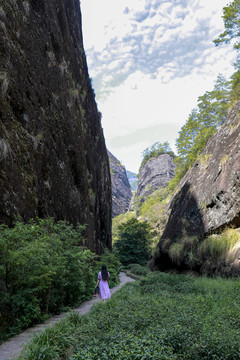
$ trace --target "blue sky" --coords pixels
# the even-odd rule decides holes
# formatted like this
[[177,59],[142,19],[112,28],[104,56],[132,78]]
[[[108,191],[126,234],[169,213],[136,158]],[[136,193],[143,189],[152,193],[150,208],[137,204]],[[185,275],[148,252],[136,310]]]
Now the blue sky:
[[219,72],[228,77],[234,72],[232,64],[236,58],[231,45],[215,47],[213,40],[223,31],[222,8],[228,4],[228,0],[81,0],[84,45],[87,56],[89,72],[93,85],[99,110],[102,114],[102,123],[107,147],[123,164],[130,171],[138,172],[142,157],[143,150],[157,141],[163,142],[168,141],[175,152],[175,143],[179,131],[186,121],[191,111],[197,104],[197,98],[213,88],[216,79]]

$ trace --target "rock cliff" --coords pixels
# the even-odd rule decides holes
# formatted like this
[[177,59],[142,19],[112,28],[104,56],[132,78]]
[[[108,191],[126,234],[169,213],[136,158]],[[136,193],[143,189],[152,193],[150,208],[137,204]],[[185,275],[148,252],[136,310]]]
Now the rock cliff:
[[143,165],[140,171],[138,184],[136,196],[142,198],[143,200],[154,191],[161,187],[165,187],[170,180],[174,177],[175,163],[174,165],[173,158],[168,154],[162,154],[158,156],[150,159]]
[[125,167],[121,165],[120,161],[115,157],[108,151],[108,153],[110,164],[110,168],[112,184],[112,216],[114,217],[123,213],[124,213],[128,210],[132,195],[131,188],[128,179]]
[[105,245],[111,249],[111,184],[108,158],[99,115],[88,73],[83,45],[81,25],[81,16],[79,0],[28,0],[0,0],[0,203],[0,222],[11,224],[15,216],[19,215],[25,220],[36,216],[43,217],[51,216],[56,219],[65,219],[74,224],[87,224],[86,234],[87,246],[99,254]]
[[223,229],[227,226],[240,226],[240,117],[240,101],[232,109],[226,121],[208,142],[206,147],[201,155],[182,180],[169,205],[170,217],[167,225],[159,244],[159,251],[152,260],[150,266],[153,268],[159,268],[169,265],[170,261],[167,255],[167,250],[172,242],[181,242],[184,237],[189,236],[193,236],[198,237],[199,241],[206,235]]

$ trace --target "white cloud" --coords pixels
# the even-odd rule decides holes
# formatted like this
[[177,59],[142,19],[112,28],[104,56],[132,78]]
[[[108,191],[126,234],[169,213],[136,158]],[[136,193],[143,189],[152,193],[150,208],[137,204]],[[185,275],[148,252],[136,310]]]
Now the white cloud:
[[[137,170],[129,167],[134,161],[135,165],[139,160],[132,161],[132,157],[139,159],[137,151],[147,143],[153,143],[153,134],[149,133],[149,141],[143,140],[130,146],[125,144],[122,150],[113,144],[117,137],[135,134],[137,130],[168,123],[176,125],[173,136],[178,137],[177,132],[185,122],[191,110],[197,103],[197,98],[207,90],[211,90],[219,72],[229,76],[233,71],[231,64],[234,58],[231,48],[226,46],[216,48],[213,43],[214,38],[223,30],[222,9],[229,1],[226,0],[102,0],[82,0],[81,4],[83,16],[84,41],[90,74],[93,79],[93,83],[99,108],[103,115],[102,122],[107,145],[111,146],[110,151],[122,161],[126,159],[126,165],[129,170]],[[167,131],[165,141],[169,140],[169,135]],[[129,146],[129,157],[125,155]]]

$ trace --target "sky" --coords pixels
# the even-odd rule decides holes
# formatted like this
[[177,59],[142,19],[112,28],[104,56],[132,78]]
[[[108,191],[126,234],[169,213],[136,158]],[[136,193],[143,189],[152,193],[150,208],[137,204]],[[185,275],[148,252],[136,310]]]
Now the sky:
[[84,46],[87,57],[88,68],[94,90],[99,111],[102,113],[102,123],[107,149],[129,170],[137,173],[141,163],[143,150],[157,142],[163,142],[168,141],[173,151],[177,153],[175,143],[181,128],[186,122],[190,113],[197,105],[197,99],[207,91],[212,91],[219,72],[228,78],[234,71],[233,65],[236,55],[230,44],[216,47],[212,41],[224,30],[222,10],[230,0],[81,0],[83,34]]

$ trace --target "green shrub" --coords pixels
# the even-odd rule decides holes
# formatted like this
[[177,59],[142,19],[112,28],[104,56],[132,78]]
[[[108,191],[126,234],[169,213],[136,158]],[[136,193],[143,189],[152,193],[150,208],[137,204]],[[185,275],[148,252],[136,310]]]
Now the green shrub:
[[128,267],[131,273],[141,276],[145,276],[151,272],[151,270],[149,268],[142,266],[138,264],[130,264]]
[[135,215],[131,212],[127,212],[123,214],[121,214],[117,216],[112,219],[112,240],[113,246],[118,239],[118,227],[122,224],[126,222],[130,219],[135,217]]
[[94,259],[94,254],[80,245],[82,241],[81,233],[84,227],[75,228],[63,221],[55,222],[51,219],[32,220],[28,225],[18,221],[12,229],[2,225],[0,229],[0,320],[1,340],[35,323],[43,320],[51,314],[60,312],[67,307],[77,305],[92,296],[95,281],[93,273]]
[[153,236],[152,230],[150,226],[147,222],[143,222],[139,221],[135,218],[132,218],[125,223],[121,224],[118,228],[118,239],[114,245],[114,249],[117,254],[119,258],[121,263],[125,266],[133,263],[137,263],[141,265],[145,265],[148,261],[150,253],[150,243]]

